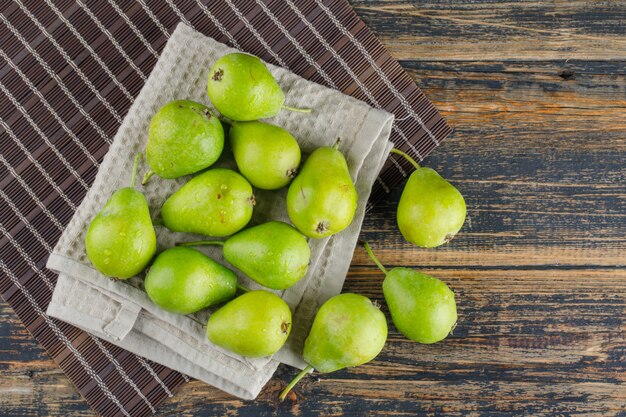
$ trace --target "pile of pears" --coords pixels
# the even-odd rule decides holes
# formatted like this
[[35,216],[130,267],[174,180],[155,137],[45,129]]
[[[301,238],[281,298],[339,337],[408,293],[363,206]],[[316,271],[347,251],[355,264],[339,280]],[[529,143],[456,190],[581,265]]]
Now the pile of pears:
[[[338,139],[333,146],[319,147],[301,164],[301,151],[296,139],[286,129],[258,120],[268,118],[284,110],[309,114],[311,110],[285,106],[285,95],[265,64],[256,56],[232,52],[218,59],[208,73],[207,92],[214,109],[190,100],[177,100],[166,104],[151,119],[144,156],[149,167],[142,179],[144,186],[154,174],[164,179],[194,176],[162,203],[159,219],[153,221],[146,198],[136,187],[142,154],[135,155],[129,187],[118,189],[91,222],[86,235],[86,254],[95,268],[110,278],[127,279],[144,273],[144,287],[151,300],[163,309],[178,314],[188,314],[214,307],[205,328],[208,339],[215,344],[245,357],[273,356],[285,343],[293,326],[290,307],[272,291],[288,290],[306,275],[311,257],[309,239],[320,239],[340,232],[351,224],[357,210],[358,195]],[[387,339],[387,320],[376,304],[362,295],[345,293],[331,298],[319,308],[304,346],[303,356],[308,365],[281,393],[281,401],[303,376],[313,370],[325,373],[366,363],[379,355]],[[446,338],[457,323],[455,294],[440,280],[407,268],[385,269],[365,243],[366,250],[385,275],[382,289],[395,327],[410,339],[427,345]],[[398,206],[397,220],[402,236],[419,247],[434,247],[449,242],[465,223],[465,203],[459,191],[430,168],[422,168],[408,155],[394,148],[417,168],[406,185]],[[287,186],[286,207],[291,224],[274,220],[249,226],[256,203],[254,190],[277,190]],[[206,240],[182,242],[157,254],[155,223],[172,231],[204,235]],[[226,262],[268,290],[249,290],[238,283],[236,272],[193,248],[204,245],[220,245]],[[222,155],[227,135],[238,170],[212,167]]]

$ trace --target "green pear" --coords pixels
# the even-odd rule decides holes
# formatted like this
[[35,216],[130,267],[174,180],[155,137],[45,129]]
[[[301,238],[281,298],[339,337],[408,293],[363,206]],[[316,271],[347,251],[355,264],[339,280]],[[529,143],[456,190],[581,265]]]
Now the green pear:
[[174,247],[166,250],[158,255],[146,275],[144,283],[145,289],[151,300],[157,305],[169,311],[181,314],[189,314],[233,298],[236,292],[237,280],[235,273],[195,249],[182,247]]
[[327,373],[348,367],[358,366],[374,359],[380,352],[384,346],[387,336],[387,325],[385,316],[368,298],[357,294],[345,293],[333,297],[324,303],[317,313],[304,346],[303,357],[308,365],[283,391],[280,396],[280,401],[284,399],[293,386],[307,373],[314,369],[322,373]]
[[306,274],[310,260],[311,252],[305,237],[293,227],[280,221],[271,221],[242,231],[233,236],[226,241],[223,248],[224,257],[230,263],[258,283],[266,287],[277,290],[283,290],[292,286]]
[[96,269],[107,276],[123,279],[127,279],[140,273],[148,264],[156,252],[156,237],[150,215],[148,204],[145,196],[134,188],[139,161],[142,154],[138,154],[135,158],[130,187],[119,189],[113,194],[102,209],[91,222],[87,231],[85,241],[87,256]]
[[347,163],[343,155],[337,148],[339,143],[332,147],[322,147],[315,150],[305,162],[300,172],[292,182],[287,192],[287,209],[290,220],[298,230],[308,237],[315,238],[320,238],[337,233],[349,226],[353,219],[356,211],[358,196],[353,182],[349,173]]
[[274,78],[263,62],[255,56],[242,53],[230,53],[219,58],[212,67],[209,74],[207,89],[208,95],[214,105],[220,113],[230,119],[237,121],[248,121],[271,117],[279,113],[282,108],[294,111],[310,112],[310,109],[298,109],[284,106],[285,95]]
[[240,172],[256,188],[267,190],[274,190],[286,186],[295,176],[300,163],[301,154],[299,145],[293,136],[286,130],[281,127],[257,121],[249,121],[247,122],[234,122],[231,127],[229,133],[230,142],[234,157]]
[[193,178],[166,200],[162,207],[161,214],[164,225],[172,231],[194,233],[219,237],[231,235],[243,228],[251,218],[255,201],[251,186],[245,178],[234,171],[227,169],[219,168],[209,170]]
[[369,246],[366,242],[365,247],[369,255],[386,276],[383,283],[383,292],[393,321],[397,329],[405,336],[414,341],[425,344],[430,344],[438,342],[446,338],[454,328],[457,322],[455,295],[444,282],[436,278],[408,268],[398,267],[387,271],[374,255]]
[[448,242],[456,235],[463,225],[466,217],[466,206],[464,198],[458,190],[431,168],[420,167],[412,158],[405,153],[394,148],[392,152],[403,156],[409,160],[416,168],[409,178],[402,193],[397,209],[397,224],[402,234],[407,241],[421,247],[430,248],[439,246]]
[[311,253],[307,242],[303,235],[290,225],[279,221],[272,221],[241,231],[223,242],[219,241],[202,241],[182,243],[179,246],[218,245],[223,245],[223,255],[226,260],[259,284],[275,290],[283,290],[292,286],[306,274],[310,260]]
[[226,349],[243,356],[254,357],[263,357],[273,355],[283,346],[291,330],[292,321],[291,312],[288,305],[275,294],[262,290],[248,292],[236,298],[225,305],[211,315],[207,324],[207,336],[211,342]]
[[224,131],[221,123],[216,116],[212,115],[209,108],[199,103],[187,100],[177,100],[167,104],[156,113],[150,123],[146,153],[147,162],[151,169],[144,178],[144,184],[154,172],[162,178],[171,179],[194,173],[211,166],[221,155],[224,145]]

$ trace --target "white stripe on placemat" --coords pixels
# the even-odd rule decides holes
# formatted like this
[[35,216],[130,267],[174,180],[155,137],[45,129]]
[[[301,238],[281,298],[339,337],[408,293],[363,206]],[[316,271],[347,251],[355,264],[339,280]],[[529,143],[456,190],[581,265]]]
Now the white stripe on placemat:
[[16,107],[31,126],[39,135],[46,144],[50,148],[63,164],[77,180],[84,189],[88,191],[89,187],[87,184],[70,164],[67,160],[34,121],[30,116],[26,110],[21,104],[6,87],[1,81],[0,84],[0,90],[8,97],[12,104]]
[[256,2],[270,18],[284,35],[285,35],[296,48],[300,54],[304,57],[307,63],[315,68],[317,72],[318,72],[331,88],[336,89],[338,88],[334,82],[323,69],[304,49],[300,44],[289,32],[285,27],[279,20],[271,11],[263,1],[256,0]]
[[[322,44],[333,56],[340,64],[374,106],[379,109],[383,109],[376,99],[365,85],[360,81],[358,77],[351,68],[339,54],[330,46],[326,40],[306,18],[291,0],[285,0],[289,6]],[[402,137],[415,153],[421,161],[423,158],[419,152],[405,135],[403,131],[394,123],[392,129]],[[401,169],[401,173],[406,176],[405,172]]]
[[109,39],[112,43],[115,48],[129,64],[139,75],[145,82],[148,79],[145,75],[141,70],[127,54],[125,51],[110,32],[91,11],[81,0],[75,0],[78,5],[85,11],[94,22],[97,26]]
[[134,24],[122,9],[112,0],[107,0],[108,2],[114,9],[118,14],[127,24],[152,54],[155,58],[159,59],[159,55],[154,49],[141,32]]
[[37,239],[47,252],[52,252],[52,247],[45,240],[37,230],[31,225],[18,208],[4,191],[0,188],[0,196],[9,206],[12,210],[26,227],[35,237]]
[[173,2],[172,0],[165,0],[166,2],[172,9],[181,20],[182,21],[189,26],[193,27],[195,28],[188,19],[187,19]]
[[[37,160],[33,157],[29,150],[23,145],[11,129],[9,125],[5,123],[3,119],[0,118],[0,125],[4,128],[6,132],[26,155],[29,160],[34,164],[43,176],[51,185],[69,206],[75,211],[77,208],[76,206],[50,176]],[[1,153],[0,157],[3,163],[21,184],[24,183],[17,173],[4,157]],[[26,191],[35,196],[29,186]]]
[[135,356],[136,358],[143,367],[148,370],[148,371],[151,375],[160,385],[166,393],[170,398],[173,397],[173,394],[167,386],[160,378],[156,372],[154,370],[146,361],[143,357],[136,355]]
[[419,124],[427,133],[431,139],[436,145],[440,144],[439,140],[436,137],[426,126],[421,118],[410,105],[407,100],[396,88],[390,81],[387,76],[378,65],[368,51],[363,46],[360,42],[336,17],[328,7],[319,0],[315,0],[316,4],[318,4],[335,25],[344,35],[348,37],[351,41],[364,56],[368,62],[374,69],[378,75],[389,89],[393,92],[394,96],[399,99],[404,108]]
[[0,14],[0,18],[9,29],[20,41],[37,61],[56,82],[57,84],[77,108],[82,115],[87,119],[90,124],[108,144],[112,143],[111,139],[108,136],[102,129],[84,109],[72,94],[62,80],[30,45],[26,40],[8,20],[1,12]]
[[[38,268],[33,260],[25,251],[21,246],[15,239],[6,229],[2,223],[0,223],[0,232],[6,236],[9,241],[14,247],[30,267],[42,280],[46,285],[51,292],[52,292],[54,288],[54,284],[50,280],[43,272],[42,270]],[[21,214],[19,210],[15,212]]]
[[112,362],[117,371],[121,375],[125,382],[127,382],[140,397],[148,406],[153,414],[156,413],[155,408],[135,383],[128,375],[118,361],[102,343],[99,339],[91,335],[90,337],[98,347],[103,354]]
[[17,173],[0,152],[0,161],[9,171],[16,179],[37,205],[37,206],[43,210],[57,227],[63,230],[63,226],[59,221],[45,206],[32,190]]
[[208,9],[206,5],[201,2],[200,0],[196,0],[196,2],[201,9],[209,18],[218,29],[228,38],[230,42],[235,48],[240,50],[242,49],[233,36],[223,25]]
[[144,0],[137,0],[137,1],[148,15],[161,31],[168,40],[170,36],[170,35],[166,28],[165,28],[152,11],[147,5]]
[[75,143],[85,154],[90,161],[98,168],[99,164],[95,158],[65,123],[62,118],[58,115],[54,109],[44,97],[42,93],[41,93],[21,70],[6,54],[1,48],[0,51],[0,55],[15,71],[31,90],[40,100],[61,126],[64,130],[72,139]]
[[386,193],[390,193],[391,191],[388,187],[380,178],[381,177],[377,177],[376,179],[376,183],[377,181],[385,191]]
[[[241,49],[240,47],[232,35],[225,28],[209,11],[207,7],[202,7],[202,3],[197,0],[196,1],[203,11],[216,26],[229,40],[237,49]],[[166,0],[166,2],[181,20],[183,22],[187,25],[197,30],[193,24],[188,20],[172,0]]]
[[[407,174],[405,170],[402,167],[396,160],[392,155],[389,155],[388,160],[392,160],[391,161],[398,169],[403,177],[404,179],[407,175]],[[421,158],[421,155],[420,156]],[[421,159],[420,160],[421,162]]]
[[55,47],[65,60],[85,83],[89,88],[100,100],[120,124],[122,122],[122,118],[108,101],[107,99],[103,97],[93,84],[88,78],[73,61],[66,52],[56,40],[56,39],[49,34],[46,29],[26,7],[22,4],[21,0],[13,0],[17,3],[24,13],[28,15],[29,17],[46,37]]
[[281,59],[271,47],[251,24],[248,20],[235,5],[231,0],[225,0],[226,2],[240,20],[243,22],[246,27],[256,38],[277,62],[284,68],[289,69],[285,62]]
[[72,33],[79,41],[90,53],[91,55],[105,72],[120,89],[122,92],[129,100],[132,104],[134,98],[133,96],[111,71],[106,64],[95,51],[85,40],[75,27],[71,23],[50,0],[45,0],[47,5],[51,8],[58,17],[69,29]]
[[49,316],[47,316],[30,293],[19,281],[17,277],[6,265],[4,261],[0,260],[0,268],[10,279],[17,288],[22,292],[37,314],[43,318],[45,322],[66,347],[70,350],[84,368],[88,375],[92,377],[106,397],[112,401],[126,417],[132,417],[117,398],[109,389],[100,377],[89,364],[80,352],[73,345],[69,339]]

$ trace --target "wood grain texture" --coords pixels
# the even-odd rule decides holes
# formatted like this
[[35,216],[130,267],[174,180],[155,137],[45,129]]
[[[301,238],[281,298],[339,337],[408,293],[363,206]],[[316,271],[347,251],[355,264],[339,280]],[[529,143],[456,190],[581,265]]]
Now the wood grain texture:
[[[278,391],[296,374],[293,369],[282,366],[256,402],[243,402],[197,381],[185,385],[158,410],[160,415],[205,416],[221,415],[270,416],[448,415],[453,416],[626,416],[626,156],[626,2],[484,2],[424,3],[365,1],[353,1],[356,11],[379,36],[457,131],[425,162],[460,188],[468,202],[468,220],[460,236],[444,248],[421,250],[405,242],[395,226],[395,208],[401,189],[367,215],[362,234],[387,266],[413,266],[443,279],[457,292],[460,321],[452,337],[437,345],[423,346],[408,342],[392,326],[386,348],[375,361],[360,367],[305,379],[285,404],[275,404]],[[30,337],[7,307],[0,309],[0,415],[94,415],[63,374]],[[344,290],[371,296],[385,307],[380,284],[383,277],[358,248]]]
[[534,61],[572,59],[595,60],[623,60],[626,46],[623,30],[626,9],[624,1],[597,2],[591,1],[548,2],[536,1],[495,1],[420,2],[402,1],[353,1],[360,16],[367,22],[376,22],[372,25],[389,51],[398,59],[430,62],[444,60],[468,61],[487,60],[510,61]]

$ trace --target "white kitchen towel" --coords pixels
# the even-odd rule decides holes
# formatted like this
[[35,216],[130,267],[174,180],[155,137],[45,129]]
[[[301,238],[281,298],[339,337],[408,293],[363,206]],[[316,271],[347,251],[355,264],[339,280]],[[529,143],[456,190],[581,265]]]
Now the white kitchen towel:
[[[359,234],[371,188],[391,148],[388,140],[394,116],[339,92],[308,81],[280,67],[267,65],[285,93],[287,106],[313,108],[308,114],[283,111],[267,121],[288,129],[298,141],[304,156],[318,147],[332,145],[340,138],[340,149],[345,156],[359,195],[358,209],[353,222],[347,229],[329,238],[309,240],[313,257],[307,275],[289,290],[275,292],[287,302],[294,313],[292,332],[286,345],[275,356],[264,358],[245,358],[214,345],[207,339],[202,325],[211,313],[211,308],[189,316],[166,312],[153,304],[143,289],[143,277],[139,276],[126,281],[115,280],[105,277],[92,267],[86,255],[84,241],[88,225],[114,191],[129,184],[134,155],[144,150],[151,117],[167,102],[178,99],[190,99],[213,107],[206,93],[207,77],[212,64],[221,56],[234,50],[180,23],[169,40],[145,85],[131,107],[99,169],[95,181],[49,257],[47,267],[60,274],[47,314],[68,322],[130,351],[204,381],[234,395],[247,399],[254,399],[281,362],[301,368],[305,365],[301,357],[302,346],[315,313],[320,305],[341,290]],[[250,225],[272,220],[289,221],[285,206],[286,189],[275,191],[255,190],[256,204]],[[154,176],[142,189],[147,199],[154,219],[158,217],[161,204],[191,177],[167,180]],[[171,232],[162,226],[156,226],[158,250],[162,251],[180,241],[198,240],[203,236]],[[219,247],[201,247],[203,252],[236,271],[241,284],[255,289],[260,287],[224,261]],[[230,151],[226,150],[216,165],[235,167]],[[144,164],[140,173],[148,170]]]

